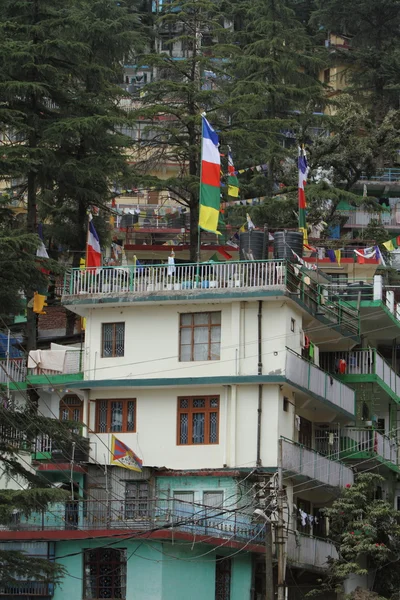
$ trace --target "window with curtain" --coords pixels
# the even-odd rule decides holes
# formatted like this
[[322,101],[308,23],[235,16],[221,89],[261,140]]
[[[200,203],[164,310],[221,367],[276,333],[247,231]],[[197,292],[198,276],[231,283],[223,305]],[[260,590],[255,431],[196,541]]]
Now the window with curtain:
[[102,323],[102,351],[101,355],[105,358],[110,357],[124,357],[125,331],[125,322],[119,322],[117,323]]
[[217,312],[185,313],[180,315],[180,349],[179,358],[180,362],[197,361],[220,360],[221,326],[221,311]]
[[214,444],[218,444],[219,440],[219,408],[220,402],[218,396],[201,396],[197,397],[184,397],[178,398],[178,445]]
[[188,491],[189,492],[174,492],[173,497],[173,521],[191,521],[194,514],[194,492]]
[[136,432],[136,399],[105,399],[96,401],[96,433],[111,433]]
[[126,596],[126,549],[104,548],[98,548],[96,549],[89,549],[84,551],[84,589],[83,598],[87,600],[108,598],[125,600]]

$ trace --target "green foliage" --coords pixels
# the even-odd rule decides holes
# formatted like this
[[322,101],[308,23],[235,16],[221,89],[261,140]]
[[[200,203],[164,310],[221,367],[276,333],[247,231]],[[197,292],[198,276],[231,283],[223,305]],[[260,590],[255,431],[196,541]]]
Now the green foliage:
[[322,583],[322,589],[340,591],[343,581],[351,574],[365,575],[372,572],[376,573],[372,590],[388,598],[399,589],[400,577],[397,570],[393,568],[393,564],[397,562],[400,554],[400,513],[392,508],[388,501],[376,499],[376,487],[382,483],[383,478],[375,473],[358,474],[356,483],[343,491],[341,495],[325,513],[330,519],[330,537],[337,547],[339,558],[335,559],[330,558],[328,572]]

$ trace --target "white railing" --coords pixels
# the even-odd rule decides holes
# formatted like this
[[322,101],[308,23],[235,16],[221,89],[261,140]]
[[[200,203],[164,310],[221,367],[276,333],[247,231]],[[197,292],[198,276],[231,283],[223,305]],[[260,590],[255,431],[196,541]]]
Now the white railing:
[[313,479],[334,487],[343,487],[354,482],[354,478],[353,471],[343,463],[338,461],[332,460],[313,450],[306,448],[301,445],[286,439],[282,438],[282,455],[283,469],[311,479]]
[[25,381],[27,372],[26,365],[26,358],[13,358],[8,361],[5,359],[1,359],[0,370],[0,384],[4,384],[16,382],[19,383]]
[[322,569],[327,568],[328,557],[338,558],[338,554],[334,545],[329,541],[314,537],[304,535],[297,532],[289,532],[287,543],[287,557],[289,562],[296,565],[303,566],[311,565],[315,568]]
[[288,350],[286,357],[286,378],[292,382],[313,393],[329,401],[333,404],[353,415],[355,414],[355,391],[327,373],[298,355]]
[[378,213],[368,212],[364,210],[356,210],[352,211],[340,210],[340,215],[347,217],[347,220],[343,227],[364,227],[369,225],[372,220],[386,226],[400,227],[400,213],[399,209],[393,208],[390,210],[385,210]]
[[327,354],[321,357],[321,361],[324,367],[328,370],[334,371],[339,360],[345,360],[345,371],[344,375],[376,375],[396,394],[400,395],[400,377],[395,371],[377,351],[375,348],[362,349],[349,351],[343,351]]
[[73,269],[64,288],[64,295],[100,294],[105,295],[110,293],[131,292],[145,295],[150,292],[190,290],[189,289],[253,288],[274,287],[283,289],[285,285],[285,261],[269,261],[231,262],[227,263],[178,265],[171,268],[167,265],[136,267],[131,266],[118,268],[110,267],[85,270]]
[[364,452],[375,454],[396,465],[398,464],[397,455],[398,445],[396,441],[387,437],[372,429],[344,428],[341,433],[341,450],[349,454],[349,458],[353,453],[354,457],[357,453]]
[[[84,370],[83,360],[84,354],[81,350],[66,350],[65,355],[64,366],[62,371],[58,371],[53,369],[43,368],[39,366],[29,369],[29,375],[43,375],[72,374],[76,374]],[[47,351],[41,351],[44,353]]]

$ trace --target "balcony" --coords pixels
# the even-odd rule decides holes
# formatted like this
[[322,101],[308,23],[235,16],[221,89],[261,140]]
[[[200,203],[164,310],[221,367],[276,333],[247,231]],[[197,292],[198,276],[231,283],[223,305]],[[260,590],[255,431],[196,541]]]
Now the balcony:
[[347,220],[342,227],[347,228],[362,228],[368,226],[373,221],[378,223],[385,227],[399,229],[400,227],[400,211],[394,207],[389,210],[384,210],[381,212],[374,212],[361,209],[362,208],[351,210],[340,210],[340,215],[347,218]]
[[[70,429],[69,433],[61,439],[53,438],[46,434],[40,434],[33,443],[32,452],[32,458],[36,461],[51,461],[51,463],[71,463],[72,459],[76,464],[89,462],[89,439],[81,436],[78,429]],[[56,471],[60,469],[59,465],[55,464],[54,469]]]
[[287,543],[287,557],[291,566],[307,568],[311,568],[314,570],[322,570],[327,568],[328,557],[338,558],[338,554],[334,545],[329,541],[319,538],[305,535],[298,532],[289,531]]
[[346,367],[345,373],[341,375],[337,375],[342,381],[353,384],[372,383],[377,383],[396,403],[400,394],[400,377],[375,348],[364,349],[331,353],[327,353],[321,356],[320,360],[326,370],[332,372],[336,371],[339,360],[344,360]]
[[26,359],[23,357],[21,358],[0,359],[0,384],[6,385],[5,384],[9,383],[11,389],[15,389],[19,386],[15,385],[26,381],[26,376],[27,372],[26,365]]
[[[107,530],[147,531],[158,528],[172,532],[184,532],[199,536],[203,535],[212,538],[221,538],[229,541],[246,542],[257,544],[264,542],[264,525],[252,521],[251,514],[247,515],[231,510],[231,505],[228,510],[192,505],[177,508],[172,501],[142,499],[138,501],[97,500],[77,501],[53,504],[46,511],[31,513],[28,517],[21,513],[14,515],[11,522],[0,526],[0,531],[8,532],[65,531],[84,530],[101,532]],[[17,539],[19,535],[12,535],[12,539]]]
[[28,361],[28,369],[27,380],[31,383],[68,383],[68,381],[74,381],[78,379],[83,379],[83,372],[84,368],[83,364],[84,354],[82,349],[52,344],[52,348],[48,350],[37,350],[29,352]]
[[0,597],[6,597],[6,599],[17,597],[21,597],[24,599],[29,598],[29,599],[37,597],[42,600],[53,596],[54,592],[54,584],[34,581],[19,581],[18,583],[12,584],[0,584]]
[[342,462],[330,459],[316,451],[305,447],[286,438],[282,438],[283,469],[299,477],[304,480],[309,479],[315,480],[333,487],[343,487],[354,482],[354,478],[353,471]]
[[329,327],[343,329],[346,335],[357,336],[359,331],[359,318],[358,311],[344,300],[332,300],[327,289],[318,282],[318,274],[311,275],[306,282],[299,269],[289,262],[281,260],[266,260],[264,261],[231,261],[224,263],[180,264],[175,266],[173,271],[168,265],[113,267],[86,270],[74,269],[65,275],[63,298],[63,304],[90,305],[100,302],[109,304],[134,301],[157,302],[164,300],[173,301],[204,300],[229,295],[235,297],[255,297],[255,292],[259,293],[260,298],[275,297],[284,293]]
[[396,440],[391,439],[375,430],[371,429],[345,428],[341,431],[340,444],[340,459],[347,460],[358,461],[363,460],[374,459],[377,463],[384,464],[392,470],[400,473],[398,458],[398,444]]
[[322,401],[329,404],[331,408],[338,409],[350,416],[355,416],[355,391],[315,365],[305,360],[300,356],[293,352],[288,350],[286,358],[286,379],[304,390],[306,394],[313,396]]

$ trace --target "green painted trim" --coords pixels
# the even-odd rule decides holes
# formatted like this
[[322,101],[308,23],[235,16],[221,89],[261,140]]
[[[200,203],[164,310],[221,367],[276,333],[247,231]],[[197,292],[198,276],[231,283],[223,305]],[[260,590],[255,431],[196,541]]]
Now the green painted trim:
[[349,418],[354,418],[355,412],[351,413],[340,407],[332,403],[325,398],[316,394],[297,384],[286,377],[281,375],[253,375],[251,376],[225,376],[203,377],[169,378],[139,379],[121,379],[87,380],[82,384],[76,383],[69,385],[70,388],[89,389],[97,389],[127,387],[137,388],[138,387],[163,387],[217,385],[263,384],[281,384],[286,383],[298,390],[321,402],[336,412],[339,412]]
[[37,453],[32,453],[32,459],[35,460],[51,460],[52,457],[51,452],[35,452]]
[[52,385],[64,384],[68,384],[73,383],[77,381],[83,381],[83,372],[72,374],[48,375],[28,375],[26,379],[28,384],[35,385],[46,385],[54,384]]
[[396,404],[400,404],[400,398],[395,391],[390,388],[378,375],[374,374],[348,374],[346,375],[337,375],[337,378],[346,383],[352,384],[373,383],[377,383],[383,390]]
[[[369,301],[365,300],[361,300],[360,307],[363,308],[381,308],[386,315],[390,318],[397,327],[400,327],[400,323],[381,300]],[[348,302],[354,307],[356,307],[357,303],[352,301]]]
[[362,451],[355,453],[350,451],[340,451],[340,460],[343,461],[349,460],[354,461],[358,460],[363,461],[370,460],[374,459],[380,463],[396,473],[400,473],[400,467],[393,463],[385,459],[381,456],[374,452]]

